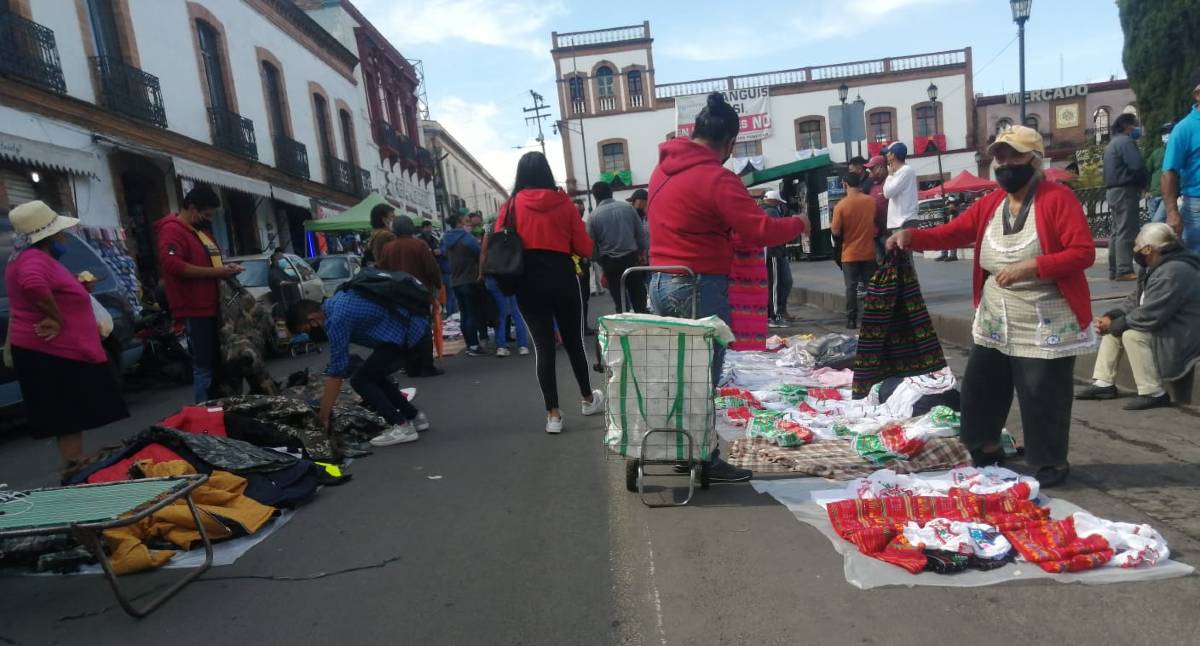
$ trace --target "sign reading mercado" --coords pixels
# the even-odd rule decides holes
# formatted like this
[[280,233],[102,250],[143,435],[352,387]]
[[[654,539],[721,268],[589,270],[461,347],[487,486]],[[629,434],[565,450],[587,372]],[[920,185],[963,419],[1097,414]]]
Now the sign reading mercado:
[[[771,121],[768,109],[769,87],[760,87],[729,90],[720,92],[740,116],[740,127],[737,141],[751,141],[767,138],[770,134]],[[694,129],[696,117],[706,104],[707,93],[675,97],[677,136],[690,138]]]

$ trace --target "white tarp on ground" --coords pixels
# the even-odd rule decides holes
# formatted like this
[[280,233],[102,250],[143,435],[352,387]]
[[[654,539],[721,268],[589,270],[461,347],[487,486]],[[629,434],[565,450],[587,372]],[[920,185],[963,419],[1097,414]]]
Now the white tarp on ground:
[[[816,478],[794,478],[774,480],[755,480],[750,484],[760,493],[769,494],[788,508],[798,520],[814,527],[828,538],[837,552],[844,557],[844,570],[847,582],[861,589],[889,586],[979,587],[1013,581],[1042,579],[1065,583],[1104,584],[1165,579],[1189,575],[1194,571],[1194,567],[1169,559],[1152,567],[1123,568],[1107,567],[1073,573],[1051,574],[1032,563],[1019,561],[990,571],[969,571],[946,575],[929,572],[914,575],[899,567],[863,554],[851,543],[838,536],[829,520],[826,510],[813,501],[813,495],[836,488],[842,484]],[[1076,505],[1061,499],[1048,499],[1044,506],[1050,509],[1052,518],[1061,519],[1075,512],[1086,511]],[[934,477],[945,477],[948,472],[922,474]]]

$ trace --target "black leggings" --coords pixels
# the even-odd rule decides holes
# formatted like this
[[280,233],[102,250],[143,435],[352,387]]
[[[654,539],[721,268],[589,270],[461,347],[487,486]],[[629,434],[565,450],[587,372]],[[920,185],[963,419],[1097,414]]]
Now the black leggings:
[[591,394],[589,367],[583,340],[583,304],[581,291],[570,256],[562,253],[534,250],[525,253],[525,267],[526,277],[518,287],[516,293],[518,305],[533,340],[537,376],[547,411],[559,408],[556,373],[555,323],[560,334],[582,396],[587,399]]

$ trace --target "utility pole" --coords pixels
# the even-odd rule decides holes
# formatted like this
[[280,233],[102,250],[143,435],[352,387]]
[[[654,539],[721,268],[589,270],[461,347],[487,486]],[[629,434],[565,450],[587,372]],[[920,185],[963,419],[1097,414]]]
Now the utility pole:
[[[536,122],[539,133],[537,139],[541,147],[541,151],[545,156],[545,140],[542,127],[542,120],[549,117],[549,107],[544,102],[544,97],[533,90],[529,90],[533,101],[533,106],[522,109],[526,113],[533,113],[533,116],[528,116],[525,118],[526,122]],[[541,113],[544,111],[548,112],[545,114]]]

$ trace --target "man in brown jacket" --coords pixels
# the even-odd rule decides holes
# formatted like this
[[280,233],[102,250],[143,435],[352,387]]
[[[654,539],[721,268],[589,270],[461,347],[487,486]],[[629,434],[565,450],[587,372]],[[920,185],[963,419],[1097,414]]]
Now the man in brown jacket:
[[[375,265],[385,271],[398,271],[410,274],[423,284],[433,296],[432,308],[439,308],[437,296],[442,286],[442,275],[437,261],[427,243],[416,236],[418,232],[414,223],[408,216],[396,216],[393,222],[391,234],[393,239],[382,246]],[[434,365],[432,346],[425,351],[411,353],[413,360],[404,368],[409,377],[437,376],[443,372]]]

